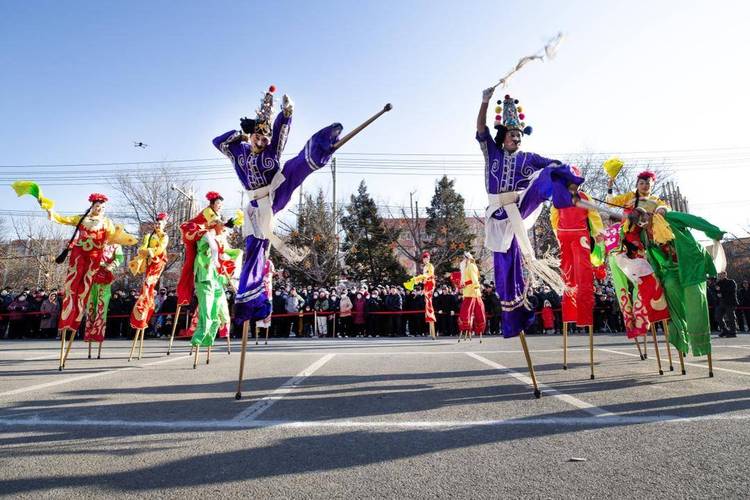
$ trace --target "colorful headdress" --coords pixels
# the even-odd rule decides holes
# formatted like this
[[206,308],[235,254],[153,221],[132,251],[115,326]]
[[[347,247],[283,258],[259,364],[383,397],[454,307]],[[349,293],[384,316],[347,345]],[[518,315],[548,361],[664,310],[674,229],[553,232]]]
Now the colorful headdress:
[[156,221],[163,221],[168,219],[168,214],[163,212],[161,212],[156,215]]
[[99,193],[93,193],[89,195],[88,201],[91,203],[95,203],[97,202],[104,203],[108,201],[108,197],[106,195]]
[[651,179],[654,183],[656,180],[656,175],[655,173],[651,171],[646,170],[638,174],[637,178],[640,179]]
[[249,135],[255,133],[271,138],[272,134],[273,94],[276,90],[275,86],[271,85],[266,93],[264,93],[261,102],[260,108],[256,110],[256,119],[250,119],[245,117],[240,120],[241,128],[244,133]]
[[214,191],[211,191],[206,194],[206,199],[211,203],[218,199],[218,200],[222,200],[224,199],[219,193]]
[[533,129],[524,122],[525,118],[522,107],[518,106],[519,101],[506,94],[503,101],[497,100],[498,105],[495,109],[496,114],[494,126],[497,129],[504,126],[507,130],[518,130],[526,135],[530,135]]
[[423,251],[421,257],[424,258],[426,258],[424,257],[430,258],[431,256],[429,252],[430,251]]

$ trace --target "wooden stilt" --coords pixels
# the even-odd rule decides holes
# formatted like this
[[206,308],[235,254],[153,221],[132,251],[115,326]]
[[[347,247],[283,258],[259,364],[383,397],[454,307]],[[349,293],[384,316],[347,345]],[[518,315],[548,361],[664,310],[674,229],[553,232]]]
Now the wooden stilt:
[[563,342],[563,370],[567,370],[567,355],[568,333],[568,326],[567,322],[562,322]]
[[648,359],[648,350],[647,337],[647,333],[643,338],[644,359],[644,360]]
[[259,343],[259,331],[260,327],[259,327],[256,322],[255,333],[255,345],[258,345]]
[[594,338],[593,325],[589,325],[588,330],[589,328],[589,340],[590,362],[590,379],[593,380],[595,379],[594,366]]
[[142,357],[144,344],[145,328],[141,329],[140,330],[140,345],[139,350],[138,359],[139,361]]
[[678,350],[678,354],[681,368],[681,373],[682,375],[686,375],[686,371],[684,361],[684,356],[682,352]]
[[709,352],[707,355],[708,364],[709,372],[709,377],[714,377],[712,359],[712,353]]
[[[669,371],[674,371],[670,342],[669,341],[669,332],[668,327],[666,321],[662,321],[662,326],[664,333],[665,342],[667,347],[669,366]],[[652,324],[652,328],[654,328],[653,326]]]
[[244,368],[246,353],[248,333],[249,333],[249,321],[244,321],[242,329],[242,338],[240,358],[240,366],[239,371],[237,391],[235,395],[235,399],[240,400],[242,396],[242,392],[241,392],[244,373]]
[[211,347],[210,345],[207,349],[207,353],[206,362],[207,365],[210,364],[210,357],[211,351]]
[[479,342],[481,345],[483,336],[483,331],[482,331],[480,332],[479,333]]
[[177,328],[181,305],[177,305],[176,310],[175,317],[174,317],[172,330],[168,347],[167,355],[170,355],[172,348],[173,342]]
[[199,354],[199,346],[195,346],[194,361],[193,365],[193,369],[196,369],[197,367],[198,360]]
[[437,339],[437,335],[434,322],[430,322],[428,323],[429,327],[430,335],[433,340],[435,340]]
[[90,342],[88,342],[88,359],[91,359],[92,355],[92,343]]
[[194,352],[195,346],[191,345],[191,347],[188,355],[191,356],[192,356]]
[[102,347],[103,342],[99,342],[98,345],[97,359],[101,359],[101,355]]
[[268,339],[270,328],[270,326],[269,326],[265,328],[265,345],[268,345]]
[[75,339],[75,337],[77,333],[75,330],[71,330],[71,334],[67,341],[67,347],[65,351],[65,354],[62,361],[62,367],[65,368],[65,364],[73,343]]
[[640,357],[641,361],[645,359],[643,354],[640,342],[638,339],[638,337],[635,337],[634,340],[639,352]]
[[62,329],[60,330],[59,330],[61,341],[61,347],[59,359],[59,371],[63,371],[63,361],[65,349],[66,337],[66,330]]
[[139,330],[136,330],[133,339],[129,356],[128,361],[131,361],[135,352],[135,351],[139,336]]
[[651,330],[652,336],[657,363],[660,375],[664,374],[661,363],[660,355],[657,338],[656,335],[655,329],[652,325]]
[[227,353],[228,355],[231,354],[231,327],[228,327],[227,336]]
[[530,355],[525,336],[525,334],[522,330],[520,333],[520,339],[524,352],[525,357],[534,389],[534,395],[537,399],[541,397],[541,392],[538,387],[536,378]]

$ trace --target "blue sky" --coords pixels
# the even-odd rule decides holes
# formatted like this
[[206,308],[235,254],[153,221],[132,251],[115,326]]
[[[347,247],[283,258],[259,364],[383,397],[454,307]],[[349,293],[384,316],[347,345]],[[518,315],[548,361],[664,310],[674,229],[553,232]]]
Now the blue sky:
[[[435,164],[428,175],[385,175],[372,169],[339,175],[338,200],[344,200],[364,177],[373,195],[385,205],[402,205],[415,190],[421,206],[428,204],[438,170],[459,175],[457,185],[471,208],[486,205],[481,176],[454,169],[455,154],[479,154],[472,134],[481,91],[509,69],[519,57],[535,51],[559,29],[568,35],[555,61],[527,66],[502,93],[509,92],[521,100],[535,133],[524,141],[523,149],[550,155],[579,152],[632,152],[632,159],[670,158],[693,211],[737,232],[750,226],[747,162],[750,158],[746,121],[749,114],[746,23],[750,16],[746,2],[514,2],[380,1],[260,2],[235,0],[231,2],[143,1],[3,2],[0,8],[0,165],[19,165],[219,158],[210,141],[256,108],[260,92],[272,83],[296,101],[295,120],[286,152],[296,153],[314,131],[336,120],[351,128],[390,101],[395,109],[346,146],[342,153],[431,153]],[[49,186],[44,193],[57,200],[60,210],[80,210],[89,191],[107,189],[106,185]],[[217,180],[197,182],[198,192],[218,188],[232,204],[239,204],[238,183],[226,176],[226,165]],[[34,209],[31,200],[16,201],[9,189],[0,200],[0,209]],[[313,176],[305,187],[331,190],[328,169]],[[31,178],[48,169],[2,167],[0,176],[23,174]],[[351,157],[341,157],[345,173],[357,170]],[[149,143],[148,149],[133,148],[133,140]]]

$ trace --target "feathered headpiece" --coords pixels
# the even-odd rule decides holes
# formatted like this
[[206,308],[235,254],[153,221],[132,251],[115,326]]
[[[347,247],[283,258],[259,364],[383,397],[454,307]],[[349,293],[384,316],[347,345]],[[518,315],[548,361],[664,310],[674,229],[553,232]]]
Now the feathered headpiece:
[[108,197],[106,195],[99,193],[93,193],[89,195],[88,201],[91,203],[95,203],[97,202],[104,203],[108,201]]
[[519,101],[506,94],[503,100],[497,100],[498,106],[495,108],[496,114],[494,126],[497,129],[503,127],[509,130],[518,130],[526,135],[530,135],[533,129],[524,122],[525,118],[522,107],[518,106]]
[[211,191],[206,194],[206,199],[211,203],[218,199],[221,200],[225,199],[219,194],[220,193],[214,191]]
[[274,85],[271,85],[266,93],[264,93],[261,102],[260,108],[256,110],[256,118],[252,120],[245,117],[241,120],[241,127],[244,133],[249,134],[256,133],[271,138],[272,136],[273,95],[276,89]]

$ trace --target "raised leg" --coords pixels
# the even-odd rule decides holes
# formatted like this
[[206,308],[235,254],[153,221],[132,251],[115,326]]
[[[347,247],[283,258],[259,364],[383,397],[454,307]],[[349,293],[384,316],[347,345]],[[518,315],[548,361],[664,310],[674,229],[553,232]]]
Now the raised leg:
[[176,308],[175,316],[173,321],[173,325],[169,342],[168,347],[167,355],[170,355],[177,326],[181,307],[179,304]]
[[664,374],[661,363],[660,354],[655,329],[652,324],[651,329],[651,330],[653,341],[656,358],[659,371],[659,374],[662,375]]
[[712,354],[709,352],[707,355],[708,364],[709,372],[709,377],[713,377],[714,376],[713,369],[712,358]]
[[588,330],[589,328],[589,340],[590,362],[590,379],[593,380],[595,379],[594,366],[594,338],[593,325],[589,325]]
[[63,371],[63,361],[65,349],[66,337],[66,330],[62,329],[60,330],[59,330],[61,342],[61,347],[59,359],[59,371]]
[[662,325],[664,333],[665,342],[667,347],[669,366],[670,371],[674,371],[673,363],[672,359],[671,348],[669,340],[669,331],[667,325],[667,321],[662,321]]
[[242,396],[241,390],[244,373],[244,368],[246,353],[247,341],[249,330],[249,321],[244,321],[242,329],[242,338],[240,358],[240,366],[239,371],[237,391],[235,395],[235,399],[239,400]]
[[520,339],[523,349],[532,382],[534,389],[534,395],[537,399],[541,397],[541,392],[538,387],[536,378],[530,355],[525,336],[525,334],[522,330],[520,333]]
[[562,323],[563,339],[563,370],[567,370],[567,355],[568,333],[568,324],[565,322]]

